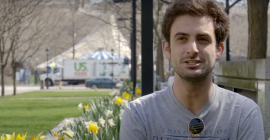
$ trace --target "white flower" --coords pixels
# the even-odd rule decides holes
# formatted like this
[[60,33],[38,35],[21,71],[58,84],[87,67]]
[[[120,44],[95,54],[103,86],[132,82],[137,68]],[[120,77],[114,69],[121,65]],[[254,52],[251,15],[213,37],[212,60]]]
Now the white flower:
[[78,106],[78,110],[82,110],[83,108],[83,106],[81,102]]
[[121,106],[125,108],[128,104],[128,100],[122,99],[121,102]]
[[105,113],[107,117],[112,116],[113,116],[113,111],[107,110]]
[[[65,139],[69,140],[74,136],[74,132],[68,129],[67,131],[64,131],[65,135]],[[71,137],[71,138],[70,139],[70,137]]]
[[113,119],[109,119],[108,122],[111,127],[115,126]]
[[99,123],[104,127],[105,123],[105,121],[102,117],[99,119]]
[[122,120],[122,118],[124,111],[125,110],[121,109],[119,115],[120,120]]
[[64,122],[64,126],[67,127],[71,126],[72,122],[73,121],[69,119],[65,119]]
[[113,90],[114,91],[110,92],[110,94],[108,95],[113,96],[115,95],[115,91]]

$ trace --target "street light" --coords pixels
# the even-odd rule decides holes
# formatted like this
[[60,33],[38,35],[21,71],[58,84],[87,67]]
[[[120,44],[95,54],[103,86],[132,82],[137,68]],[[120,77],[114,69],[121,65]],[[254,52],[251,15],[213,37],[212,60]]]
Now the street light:
[[114,50],[112,49],[111,48],[112,58],[112,90],[113,88],[113,77],[114,73],[113,68],[113,54]]
[[47,47],[46,51],[47,57],[47,78],[45,80],[47,88],[48,90],[49,82],[48,84],[49,80],[48,82],[48,76],[49,68],[48,63],[49,49]]

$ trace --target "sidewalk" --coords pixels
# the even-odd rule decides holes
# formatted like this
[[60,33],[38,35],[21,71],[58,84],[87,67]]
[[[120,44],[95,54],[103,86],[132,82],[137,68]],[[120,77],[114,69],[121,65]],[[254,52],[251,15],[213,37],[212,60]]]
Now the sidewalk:
[[[59,87],[59,86],[48,87],[48,90],[47,87],[44,87],[44,89],[42,89],[41,90],[40,85],[18,85],[16,88],[16,94],[27,93],[25,92],[40,91],[47,91],[45,90],[54,91],[95,91],[95,89],[89,88],[87,88],[83,85],[68,85],[62,86],[61,90]],[[8,95],[13,95],[13,86],[11,85],[6,85],[5,88],[5,96]],[[110,91],[113,89],[98,89],[98,91]],[[0,87],[0,93],[1,91],[1,85]],[[1,92],[0,94],[1,96]]]

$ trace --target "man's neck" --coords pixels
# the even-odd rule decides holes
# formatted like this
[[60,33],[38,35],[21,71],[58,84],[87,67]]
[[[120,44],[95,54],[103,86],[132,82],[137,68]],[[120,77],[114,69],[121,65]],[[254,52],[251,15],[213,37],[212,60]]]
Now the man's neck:
[[174,82],[173,86],[173,90],[174,94],[180,103],[181,103],[188,109],[196,116],[198,113],[205,105],[210,99],[212,95],[213,90],[213,86],[211,80],[211,76],[208,75],[205,79],[198,82],[192,82],[186,81],[182,79],[178,76],[176,76]]

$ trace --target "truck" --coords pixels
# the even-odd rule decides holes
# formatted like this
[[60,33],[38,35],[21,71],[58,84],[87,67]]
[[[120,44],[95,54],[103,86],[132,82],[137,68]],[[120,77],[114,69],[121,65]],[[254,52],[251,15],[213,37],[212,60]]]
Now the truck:
[[69,60],[65,60],[63,61],[61,66],[47,66],[47,73],[41,74],[40,76],[40,80],[44,80],[46,86],[53,86],[61,81],[66,82],[70,85],[80,84],[85,82],[85,80],[102,77],[111,78],[119,80],[123,80],[128,79],[130,78],[129,73],[129,65],[122,59],[117,59],[111,60],[113,59],[97,60],[90,60],[71,59]]

